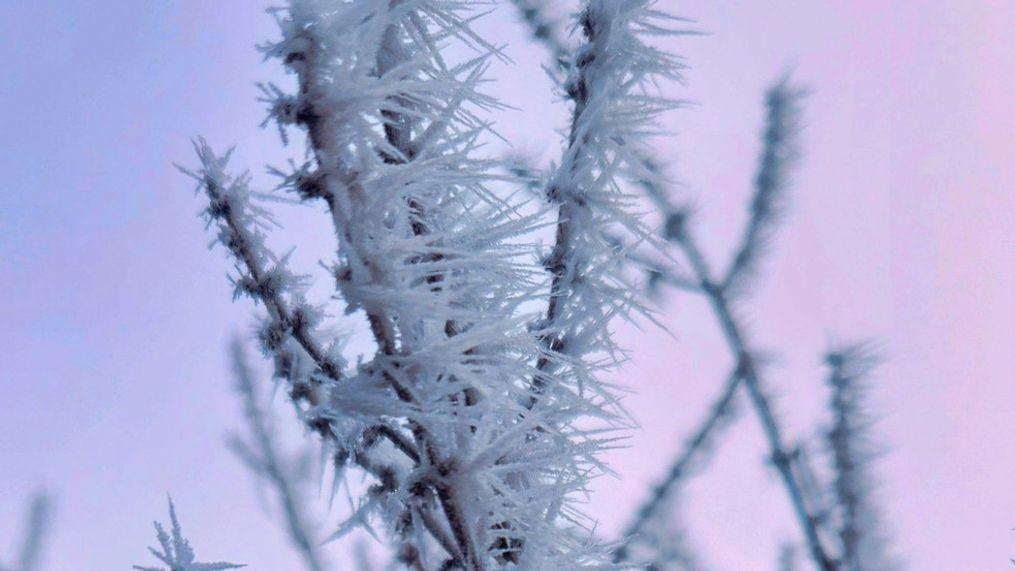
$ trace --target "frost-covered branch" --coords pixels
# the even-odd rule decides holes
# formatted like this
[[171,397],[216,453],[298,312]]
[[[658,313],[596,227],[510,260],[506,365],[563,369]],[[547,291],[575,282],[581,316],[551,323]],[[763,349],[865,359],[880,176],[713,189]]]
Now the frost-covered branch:
[[730,423],[736,409],[735,399],[742,379],[741,370],[733,373],[726,383],[723,392],[713,405],[708,415],[695,432],[685,443],[683,449],[673,462],[663,480],[653,488],[649,496],[635,512],[632,520],[627,525],[621,535],[626,541],[614,551],[614,560],[620,562],[629,560],[631,554],[630,545],[641,541],[641,537],[647,528],[651,527],[657,519],[658,513],[673,509],[673,499],[681,484],[692,471],[705,460],[714,448],[717,433]]
[[807,498],[792,463],[793,454],[786,441],[770,400],[764,389],[756,358],[750,349],[743,332],[743,328],[735,317],[731,304],[723,288],[714,280],[713,275],[702,253],[685,228],[686,224],[682,221],[673,232],[674,238],[685,253],[693,270],[698,277],[715,313],[732,352],[739,361],[739,368],[743,375],[743,382],[760,422],[768,444],[773,464],[778,471],[788,494],[797,519],[804,533],[812,558],[820,570],[831,571],[836,569],[836,563],[822,539],[817,516],[808,510],[811,501]]
[[175,506],[170,498],[169,505],[171,528],[168,533],[160,522],[154,522],[157,537],[161,550],[149,547],[151,554],[168,567],[165,568],[140,566],[136,565],[132,568],[139,571],[220,571],[244,567],[244,565],[221,562],[204,563],[196,561],[196,555],[188,540],[184,536],[175,512]]
[[290,542],[299,554],[307,571],[323,571],[327,568],[319,548],[320,541],[312,527],[298,483],[292,469],[284,460],[272,425],[250,367],[240,342],[235,340],[231,349],[237,391],[242,400],[245,418],[249,432],[248,441],[238,436],[231,440],[232,447],[256,477],[264,481],[274,492],[285,520],[285,526]]
[[832,425],[826,436],[835,476],[832,485],[832,494],[836,501],[835,523],[842,546],[841,559],[844,571],[886,571],[897,567],[888,553],[889,542],[882,528],[882,517],[873,496],[876,483],[872,468],[873,461],[877,454],[870,428],[874,421],[867,409],[865,379],[878,360],[868,344],[854,344],[830,351],[825,358],[830,370],[828,381],[831,392],[829,407],[833,417]]
[[[318,338],[317,325],[321,318],[320,310],[305,300],[307,278],[293,274],[288,268],[287,257],[278,257],[266,246],[267,230],[275,223],[271,213],[253,203],[248,175],[233,176],[227,170],[230,153],[219,158],[202,139],[194,144],[201,164],[197,171],[182,170],[197,180],[209,203],[203,214],[208,223],[217,227],[217,240],[234,258],[237,275],[231,279],[235,285],[234,296],[246,295],[261,303],[267,313],[259,335],[262,346],[274,358],[276,375],[288,381],[291,399],[297,404],[304,403],[310,407],[304,418],[309,428],[335,444],[336,463],[343,464],[350,455],[357,464],[370,464],[372,473],[392,474],[395,469],[388,466],[379,467],[369,457],[367,449],[373,445],[358,437],[338,440],[333,418],[321,411],[322,400],[328,385],[344,379],[342,369],[344,362],[338,352],[338,339],[326,346]],[[386,436],[408,455],[417,454],[414,446],[395,430],[376,430]],[[358,449],[351,455],[349,449]]]
[[[637,148],[628,160],[634,180],[664,217],[664,236],[684,253],[698,284],[689,286],[684,279],[667,280],[668,274],[647,266],[650,285],[670,282],[678,288],[702,293],[710,300],[733,352],[743,379],[769,442],[773,460],[781,475],[815,560],[821,569],[834,569],[835,562],[822,543],[817,526],[817,516],[809,511],[809,500],[791,465],[792,454],[786,446],[768,398],[763,392],[755,361],[730,307],[729,298],[755,266],[759,253],[777,217],[779,199],[796,153],[796,133],[798,126],[798,102],[802,92],[789,86],[785,78],[769,91],[766,99],[767,113],[762,152],[749,219],[743,238],[729,269],[717,280],[687,227],[687,212],[674,204],[667,189],[658,160],[649,152]],[[556,54],[558,50],[554,35],[539,32],[539,5],[520,5],[524,18],[533,28],[533,36]],[[661,502],[673,480],[672,470],[647,503],[640,508],[634,522],[648,520],[642,515],[653,513],[653,507]],[[712,411],[722,410],[728,394],[730,399],[740,381],[735,377]],[[709,435],[716,417],[713,413],[696,432],[696,436]],[[583,61],[577,57],[570,65],[580,77]],[[672,465],[682,473],[686,451]],[[558,236],[567,235],[567,225],[558,225]],[[622,546],[614,555],[621,559],[627,556]],[[672,61],[673,69],[678,69],[677,61]],[[558,59],[567,68],[568,62]]]
[[644,569],[644,571],[698,571],[703,568],[688,537],[679,513],[680,509],[679,502],[670,500],[665,508],[653,512],[637,539],[625,545],[627,552],[625,561],[631,561],[637,569]]
[[[561,24],[550,16],[550,3],[544,0],[512,0],[533,38],[554,56],[554,61],[559,70],[566,71],[575,63],[571,57],[560,57],[569,51],[560,31]],[[641,187],[658,211],[664,213],[674,210],[669,191],[659,161],[652,149],[643,147],[630,149],[633,156],[632,168],[624,175]],[[691,29],[676,29],[670,26],[667,30],[667,35],[694,35],[700,33]],[[666,13],[665,18],[670,22],[689,23],[689,21]],[[678,58],[673,58],[670,63],[678,69],[683,67]]]
[[738,282],[738,276],[754,265],[761,239],[767,235],[774,211],[773,205],[778,191],[782,188],[788,167],[784,163],[796,155],[786,149],[795,149],[795,134],[798,123],[796,102],[801,91],[791,88],[786,80],[782,80],[769,92],[765,131],[752,211],[744,241],[729,270],[723,273],[724,278],[717,278],[692,234],[686,210],[667,206],[669,202],[664,193],[650,193],[663,211],[666,222],[664,229],[666,238],[680,249],[700,286],[700,291],[708,299],[735,359],[743,382],[768,442],[772,460],[779,473],[807,542],[811,556],[821,570],[831,570],[837,568],[834,558],[825,545],[819,526],[819,515],[812,512],[813,499],[809,498],[793,464],[794,454],[787,444],[763,385],[754,351],[750,346],[735,315],[731,301],[733,292],[726,287]]
[[786,542],[780,546],[779,555],[777,565],[778,571],[797,571],[798,567],[798,555],[796,546],[794,544]]
[[[470,30],[471,11],[484,3],[443,0],[348,1],[294,0],[276,14],[283,36],[262,49],[296,75],[296,93],[265,85],[269,114],[286,138],[292,126],[306,131],[311,159],[283,174],[283,187],[306,201],[324,201],[336,232],[336,258],[331,268],[346,313],[363,315],[378,347],[351,370],[315,325],[323,313],[310,310],[301,281],[288,274],[269,281],[276,259],[265,252],[259,221],[246,217],[248,192],[245,178],[225,174],[223,162],[200,146],[201,169],[196,174],[210,199],[209,217],[220,225],[220,239],[239,262],[241,289],[265,305],[269,314],[262,340],[310,424],[334,447],[337,463],[350,459],[378,481],[359,500],[354,514],[334,535],[381,519],[403,565],[418,569],[572,569],[604,567],[604,552],[579,532],[585,522],[572,501],[601,466],[596,454],[607,443],[588,419],[615,420],[614,401],[581,358],[594,352],[608,352],[606,322],[629,302],[624,295],[608,299],[561,272],[557,276],[555,317],[534,333],[526,307],[540,295],[534,269],[525,261],[533,246],[525,241],[539,223],[487,189],[492,164],[473,156],[488,126],[478,114],[499,104],[477,90],[489,59],[500,54]],[[635,140],[639,133],[617,130],[651,117],[659,103],[637,94],[656,54],[632,39],[634,32],[648,32],[646,2],[590,1],[590,26],[615,30],[617,42],[600,54],[610,34],[595,35],[601,62],[588,61],[586,80],[602,93],[582,98],[582,108],[629,115],[611,126],[593,113],[580,113],[566,159],[572,201],[610,199],[594,206],[602,219],[620,214],[611,176],[622,153],[610,133]],[[474,47],[477,57],[453,62],[444,49],[454,43]],[[538,406],[528,406],[533,378],[542,383]],[[544,344],[549,336],[567,341],[549,351]],[[571,269],[591,261],[568,254]],[[594,252],[594,262],[607,259],[609,248]],[[225,195],[228,209],[216,209]]]
[[561,36],[563,24],[550,15],[550,0],[511,0],[522,20],[528,28],[534,40],[544,45],[551,53],[558,66],[566,66],[573,51]]
[[[678,78],[679,67],[673,57],[644,43],[642,37],[663,30],[655,20],[661,16],[649,9],[652,3],[645,1],[587,1],[579,22],[586,40],[575,55],[564,89],[573,106],[567,146],[561,161],[548,180],[547,197],[558,209],[554,247],[544,263],[551,277],[550,297],[543,326],[543,340],[549,352],[579,357],[598,352],[612,356],[616,351],[606,325],[611,315],[630,303],[630,295],[617,275],[620,258],[613,244],[606,238],[613,229],[621,228],[641,238],[647,238],[646,230],[631,213],[631,198],[620,190],[619,175],[636,167],[634,150],[640,147],[653,119],[672,106],[671,102],[648,94],[649,83],[660,78]],[[537,378],[533,388],[537,396],[542,389],[543,381]],[[544,357],[537,368],[545,371],[551,360]]]
[[791,85],[787,76],[770,89],[766,96],[766,124],[763,136],[763,147],[754,184],[754,191],[750,202],[749,219],[739,245],[722,281],[722,288],[728,292],[741,291],[743,285],[755,272],[761,255],[781,216],[781,205],[784,191],[788,187],[790,173],[799,156],[797,137],[800,125],[800,100],[805,91]]
[[44,545],[49,532],[52,508],[52,499],[45,493],[39,492],[32,497],[26,513],[24,534],[18,548],[17,555],[12,568],[0,565],[0,569],[12,571],[37,571],[41,566]]
[[335,381],[340,380],[343,365],[334,345],[326,348],[317,338],[316,325],[320,317],[318,310],[305,301],[306,278],[292,273],[288,267],[288,256],[279,258],[266,245],[266,230],[276,223],[269,212],[252,203],[249,174],[234,176],[226,171],[232,152],[219,157],[203,139],[198,139],[194,146],[201,164],[199,171],[181,170],[199,182],[198,190],[205,192],[209,205],[202,213],[208,224],[217,226],[217,242],[226,248],[235,260],[237,275],[233,278],[234,298],[245,294],[264,305],[268,316],[260,336],[265,348],[274,354],[279,373],[291,381],[293,394],[306,398],[314,405],[317,401],[308,372],[300,370],[296,362],[303,353],[309,357],[320,376]]

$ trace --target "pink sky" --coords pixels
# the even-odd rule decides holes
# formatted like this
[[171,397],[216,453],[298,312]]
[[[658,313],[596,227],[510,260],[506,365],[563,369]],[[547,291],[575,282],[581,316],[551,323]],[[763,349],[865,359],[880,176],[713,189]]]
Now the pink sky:
[[[891,359],[874,377],[885,445],[882,493],[899,554],[913,570],[984,571],[1007,568],[1015,550],[1015,272],[1015,44],[1015,4],[1005,1],[865,2],[663,2],[660,7],[695,20],[709,35],[672,42],[690,63],[686,86],[673,86],[671,95],[696,102],[666,119],[675,136],[661,151],[700,209],[700,237],[718,263],[740,224],[758,147],[762,89],[787,68],[813,91],[806,106],[805,156],[791,194],[789,216],[745,313],[757,344],[777,356],[768,378],[793,436],[811,436],[824,406],[819,353],[834,339],[874,338]],[[0,54],[9,65],[0,97],[0,164],[5,174],[0,213],[0,340],[6,352],[0,371],[0,555],[7,552],[24,496],[41,481],[59,494],[59,514],[48,569],[122,569],[145,560],[152,518],[163,516],[164,492],[171,491],[200,552],[249,563],[253,569],[280,569],[293,560],[276,532],[259,515],[250,480],[223,448],[222,434],[239,425],[225,366],[225,341],[248,324],[249,305],[230,305],[223,255],[205,250],[208,239],[195,215],[200,205],[169,163],[189,160],[188,138],[202,132],[218,145],[241,142],[238,158],[260,173],[263,162],[280,160],[273,133],[256,128],[263,115],[252,84],[277,72],[261,64],[251,45],[275,33],[269,18],[242,0],[158,2],[60,2],[0,4]],[[603,479],[589,508],[607,532],[618,529],[702,413],[730,363],[711,316],[701,302],[674,294],[660,319],[673,331],[621,329],[622,339],[635,353],[620,379],[635,391],[627,405],[643,426],[611,460],[622,479]],[[764,448],[751,411],[745,411],[707,471],[691,483],[682,509],[693,539],[714,569],[772,569],[779,541],[798,537],[781,489],[763,464]],[[553,155],[555,115],[538,68],[544,53],[523,43],[511,11],[503,9],[480,27],[495,41],[510,42],[515,66],[495,68],[496,90],[508,103],[526,110],[502,116],[499,130],[520,147]]]

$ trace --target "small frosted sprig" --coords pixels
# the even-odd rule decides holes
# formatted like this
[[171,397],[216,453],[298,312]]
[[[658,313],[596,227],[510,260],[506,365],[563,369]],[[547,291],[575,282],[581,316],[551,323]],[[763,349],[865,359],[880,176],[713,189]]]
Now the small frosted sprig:
[[49,533],[52,509],[52,500],[50,496],[42,491],[32,496],[26,515],[25,528],[23,537],[18,550],[18,554],[13,567],[0,566],[0,570],[7,571],[36,571],[40,569],[44,544]]
[[[572,117],[567,144],[559,166],[550,175],[546,191],[547,199],[557,207],[557,225],[554,247],[543,263],[551,276],[550,299],[542,329],[548,351],[579,358],[598,352],[613,358],[616,350],[608,330],[609,317],[632,307],[629,290],[618,275],[622,259],[609,235],[620,228],[643,241],[649,234],[632,211],[631,198],[620,189],[619,175],[636,165],[634,150],[641,147],[654,119],[674,103],[648,92],[658,80],[679,78],[680,67],[675,58],[644,43],[647,36],[665,32],[659,21],[665,18],[652,10],[650,1],[593,0],[586,3],[579,20],[584,38],[562,88],[572,103]],[[538,393],[541,382],[534,384]]]
[[807,90],[792,84],[786,76],[769,89],[765,97],[766,117],[762,139],[763,145],[754,182],[754,189],[749,205],[749,219],[737,250],[722,282],[723,289],[728,292],[742,291],[756,273],[759,260],[782,216],[785,189],[789,187],[789,177],[799,158],[799,133],[801,122],[800,103]]
[[[231,152],[218,156],[202,138],[193,142],[201,165],[196,172],[180,167],[181,171],[198,181],[198,190],[206,195],[208,203],[204,216],[209,226],[214,225],[218,230],[217,241],[235,258],[237,275],[232,278],[235,286],[234,295],[248,295],[262,304],[267,312],[267,319],[261,336],[265,349],[283,361],[291,361],[298,356],[289,353],[297,347],[315,363],[319,377],[334,381],[340,379],[344,364],[333,348],[321,343],[315,330],[319,317],[319,310],[306,302],[303,295],[307,284],[304,277],[292,273],[287,266],[288,256],[278,257],[266,245],[266,229],[275,223],[269,212],[253,203],[248,174],[234,176],[227,171]],[[307,383],[308,379],[289,379],[297,388]],[[287,369],[288,374],[297,369]]]
[[161,549],[149,547],[149,551],[168,568],[140,566],[136,565],[132,568],[139,571],[220,571],[244,567],[245,565],[222,562],[205,563],[196,561],[196,555],[188,540],[183,535],[182,530],[176,515],[174,505],[170,497],[168,504],[171,523],[171,528],[168,533],[159,521],[153,522]]
[[737,370],[727,380],[722,393],[696,431],[685,441],[683,450],[679,453],[671,465],[666,475],[652,490],[649,496],[635,511],[632,519],[622,531],[623,543],[614,551],[614,560],[618,562],[626,561],[631,558],[631,545],[643,542],[643,536],[658,535],[658,530],[651,529],[661,524],[659,514],[674,509],[675,497],[681,486],[697,467],[701,466],[714,449],[720,431],[731,423],[737,411],[736,398],[742,379],[742,371]]
[[521,18],[528,28],[533,39],[542,44],[551,52],[559,66],[566,66],[571,56],[571,51],[561,36],[561,29],[564,24],[551,16],[549,7],[551,0],[510,0],[518,11]]
[[319,542],[305,509],[304,499],[297,478],[283,456],[268,413],[265,409],[252,371],[239,341],[234,341],[232,348],[233,366],[237,392],[241,398],[249,434],[247,440],[235,435],[229,443],[237,455],[254,475],[268,485],[275,493],[291,544],[298,553],[308,571],[325,571],[326,567],[318,546]]
[[880,360],[869,344],[853,344],[830,350],[824,358],[830,370],[828,381],[831,392],[829,407],[833,420],[826,434],[826,443],[831,454],[834,477],[831,487],[831,494],[836,501],[835,522],[842,548],[841,558],[845,571],[886,571],[897,567],[888,551],[889,542],[883,530],[882,516],[875,500],[876,480],[873,469],[873,462],[878,454],[871,428],[874,422],[868,406],[866,379]]

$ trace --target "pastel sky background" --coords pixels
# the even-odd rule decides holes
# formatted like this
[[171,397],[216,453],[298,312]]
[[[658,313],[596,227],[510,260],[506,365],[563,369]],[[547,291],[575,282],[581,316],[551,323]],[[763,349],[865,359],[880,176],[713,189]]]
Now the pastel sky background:
[[[685,86],[669,86],[670,95],[696,103],[667,117],[669,170],[700,208],[698,229],[713,259],[723,260],[740,224],[758,147],[762,89],[787,68],[813,91],[806,104],[805,159],[794,182],[789,215],[745,313],[759,345],[777,356],[768,378],[787,425],[796,437],[811,436],[824,406],[819,354],[834,339],[876,338],[890,359],[876,374],[874,395],[885,446],[881,492],[900,555],[914,571],[1006,570],[1015,551],[1015,206],[1015,3],[1008,1],[660,1],[660,7],[694,20],[709,35],[672,42],[690,65]],[[268,570],[295,568],[281,537],[262,515],[251,479],[222,445],[225,433],[240,426],[224,349],[233,334],[248,332],[250,305],[230,302],[224,254],[206,249],[209,237],[195,215],[202,205],[170,163],[190,161],[189,138],[202,133],[218,146],[240,143],[237,159],[266,183],[261,165],[284,160],[274,132],[257,128],[263,116],[253,82],[279,76],[251,47],[276,32],[258,1],[226,0],[6,0],[0,11],[0,305],[0,562],[12,549],[25,497],[42,484],[59,496],[47,569],[112,570],[147,561],[151,519],[164,516],[165,493],[170,490],[200,553]],[[730,361],[707,308],[697,300],[672,294],[660,318],[671,330],[621,328],[621,343],[634,348],[632,364],[618,377],[635,391],[626,402],[643,427],[610,459],[621,478],[601,480],[589,508],[607,534],[618,529],[718,391]],[[706,472],[691,482],[681,508],[694,542],[714,569],[773,569],[778,543],[798,536],[751,412],[745,411]],[[498,117],[500,132],[522,149],[552,156],[562,115],[539,69],[545,53],[527,43],[507,6],[479,26],[495,42],[508,42],[516,64],[496,66],[494,90],[518,110]],[[317,236],[301,224],[286,237]],[[299,254],[310,265],[327,252]]]

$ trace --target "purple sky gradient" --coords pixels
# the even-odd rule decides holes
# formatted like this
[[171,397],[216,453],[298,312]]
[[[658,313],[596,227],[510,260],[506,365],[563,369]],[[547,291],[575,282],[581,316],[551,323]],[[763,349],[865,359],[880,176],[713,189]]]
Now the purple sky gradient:
[[[805,157],[795,181],[788,216],[745,313],[756,341],[775,356],[768,378],[792,435],[810,436],[823,411],[819,354],[834,339],[876,338],[890,359],[874,377],[885,447],[882,492],[899,554],[913,570],[984,571],[1007,568],[1015,547],[1015,272],[1015,55],[1015,4],[1007,1],[663,2],[660,7],[693,19],[711,35],[672,42],[690,63],[686,86],[672,86],[672,95],[696,103],[666,118],[674,135],[660,149],[700,212],[697,229],[714,260],[723,261],[741,222],[758,146],[762,90],[785,69],[813,89],[806,106]],[[276,33],[269,17],[242,0],[15,2],[0,2],[0,54],[6,66],[0,93],[0,347],[0,561],[9,550],[26,496],[41,483],[58,494],[58,519],[48,560],[50,569],[123,569],[145,560],[152,518],[164,516],[164,494],[171,490],[200,554],[250,563],[252,569],[281,569],[294,560],[260,512],[250,478],[224,448],[223,434],[239,425],[225,358],[226,341],[249,326],[250,305],[230,303],[224,255],[206,250],[209,238],[195,214],[202,205],[170,163],[191,161],[188,138],[202,133],[218,146],[240,142],[237,159],[267,185],[261,164],[282,161],[274,132],[257,128],[263,114],[252,82],[279,76],[251,47]],[[620,329],[634,360],[617,379],[634,389],[627,405],[643,427],[610,459],[621,479],[603,478],[589,507],[607,533],[619,528],[717,392],[730,361],[711,316],[701,301],[673,294],[659,318],[672,331]],[[772,569],[778,543],[798,536],[781,489],[764,463],[764,445],[751,412],[745,410],[707,471],[690,484],[683,509],[693,540],[716,569]],[[512,12],[505,8],[480,26],[496,42],[510,42],[515,65],[495,67],[493,91],[524,112],[504,112],[498,128],[516,147],[553,156],[561,115],[538,68],[544,52],[525,44]],[[299,251],[297,259],[309,266],[327,253],[327,237],[320,233],[321,252]],[[301,226],[286,238],[317,237],[317,228]]]

